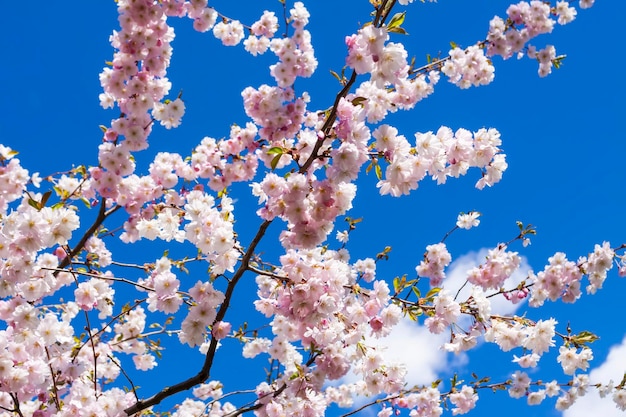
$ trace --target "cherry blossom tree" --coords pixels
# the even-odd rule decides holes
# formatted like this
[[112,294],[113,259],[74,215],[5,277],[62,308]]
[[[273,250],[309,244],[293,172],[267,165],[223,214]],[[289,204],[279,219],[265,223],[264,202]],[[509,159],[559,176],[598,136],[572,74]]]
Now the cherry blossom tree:
[[[320,416],[332,409],[347,417],[369,407],[380,415],[438,416],[445,412],[464,414],[475,408],[481,393],[496,390],[532,405],[551,400],[559,411],[565,409],[593,389],[626,411],[626,380],[591,383],[587,374],[595,335],[549,317],[533,321],[522,314],[499,314],[491,305],[497,297],[535,309],[555,301],[574,303],[586,293],[599,292],[612,267],[626,276],[625,244],[595,243],[587,256],[572,260],[560,251],[548,259],[545,268],[511,284],[535,229],[519,221],[517,231],[487,252],[482,263],[468,271],[461,286],[451,286],[445,274],[453,259],[445,241],[480,224],[480,212],[468,211],[451,220],[450,233],[432,239],[412,271],[402,271],[396,278],[377,275],[377,266],[389,258],[391,247],[373,247],[370,257],[350,259],[350,236],[363,219],[350,217],[359,178],[375,175],[379,194],[399,198],[414,193],[428,176],[440,185],[470,173],[478,177],[475,188],[496,187],[508,167],[499,130],[492,127],[475,130],[443,127],[407,138],[389,121],[393,113],[414,111],[417,103],[436,93],[438,83],[449,82],[464,90],[492,83],[497,62],[514,57],[537,61],[539,77],[547,76],[564,61],[554,46],[534,47],[535,38],[561,29],[593,5],[593,0],[547,2],[534,0],[510,5],[488,23],[488,31],[472,45],[453,45],[448,53],[422,59],[412,56],[403,24],[421,5],[410,0],[372,0],[355,5],[371,10],[370,18],[339,47],[336,95],[322,108],[310,108],[314,92],[298,88],[298,80],[314,76],[318,66],[305,3],[281,0],[251,23],[223,14],[204,0],[116,0],[120,26],[111,35],[112,54],[100,75],[100,103],[114,118],[102,126],[97,166],[76,165],[69,170],[43,177],[22,167],[15,150],[0,144],[0,320],[0,416],[235,416],[249,412],[262,417],[290,415]],[[137,166],[136,155],[149,148],[152,130],[174,129],[184,122],[185,98],[167,72],[173,58],[174,19],[185,19],[198,32],[210,32],[226,46],[242,47],[252,55],[272,56],[267,84],[246,87],[241,93],[248,121],[242,126],[233,124],[227,138],[203,137],[188,154],[159,151],[145,171]],[[511,378],[500,381],[477,375],[411,386],[404,364],[384,358],[379,342],[404,320],[420,321],[431,334],[449,334],[447,342],[431,348],[461,354],[487,342],[512,355]],[[139,386],[157,365],[169,359],[164,347],[199,351],[205,360],[149,392]],[[244,388],[226,386],[215,369],[218,361],[235,360],[268,369],[266,379],[242,381]],[[254,285],[257,327],[236,314],[238,291]],[[530,372],[547,352],[554,352],[562,378],[546,380]],[[139,262],[121,262],[113,249],[120,239]],[[238,205],[238,192],[254,196],[257,206]],[[240,229],[239,216],[254,218],[254,231]]]

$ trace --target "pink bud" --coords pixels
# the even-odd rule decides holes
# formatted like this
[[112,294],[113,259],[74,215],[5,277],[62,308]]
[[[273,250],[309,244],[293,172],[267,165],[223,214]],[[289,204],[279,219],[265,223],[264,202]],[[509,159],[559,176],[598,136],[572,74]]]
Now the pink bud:
[[59,260],[65,259],[67,255],[65,251],[62,247],[61,248],[60,246],[55,249],[54,254]]

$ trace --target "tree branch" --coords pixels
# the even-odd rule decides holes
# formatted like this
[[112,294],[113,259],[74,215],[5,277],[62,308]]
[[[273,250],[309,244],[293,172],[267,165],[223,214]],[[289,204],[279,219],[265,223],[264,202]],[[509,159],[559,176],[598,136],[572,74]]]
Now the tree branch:
[[346,84],[337,95],[332,108],[321,130],[325,136],[318,139],[315,144],[310,156],[306,162],[302,166],[298,172],[302,173],[306,172],[313,162],[318,156],[317,152],[318,152],[329,133],[332,126],[337,117],[337,111],[340,100],[345,97],[356,80],[357,72],[353,70],[350,78]]
[[[132,406],[125,410],[126,414],[130,416],[159,403],[163,400],[175,394],[189,389],[206,381],[209,377],[217,346],[219,340],[212,338],[201,370],[194,376],[172,386],[163,388],[160,392],[144,400],[140,400]],[[250,245],[242,258],[241,263],[228,285],[225,294],[225,298],[218,311],[214,323],[222,321],[229,307],[235,287],[239,280],[248,269],[249,263],[256,247],[264,235],[272,220],[266,220],[261,225]]]
[[106,208],[106,199],[102,198],[100,202],[100,209],[97,218],[88,230],[84,234],[78,243],[58,265],[58,270],[53,273],[56,278],[61,270],[70,265],[71,261],[84,247],[89,238],[93,235],[106,219],[109,216],[122,207],[118,205],[107,211]]

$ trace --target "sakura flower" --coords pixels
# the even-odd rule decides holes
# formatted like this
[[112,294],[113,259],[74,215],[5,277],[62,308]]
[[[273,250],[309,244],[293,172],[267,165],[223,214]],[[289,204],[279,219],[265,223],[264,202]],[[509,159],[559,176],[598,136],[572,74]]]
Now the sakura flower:
[[181,119],[184,114],[185,110],[184,102],[180,98],[176,98],[175,100],[164,103],[154,103],[153,117],[168,129],[179,126],[181,122]]
[[457,407],[453,409],[453,415],[463,414],[467,413],[475,407],[478,396],[475,392],[470,386],[464,385],[460,391],[455,392],[450,395],[450,402]]
[[479,226],[480,220],[477,220],[481,213],[472,211],[473,212],[459,214],[456,225],[460,228],[468,230],[473,227]]

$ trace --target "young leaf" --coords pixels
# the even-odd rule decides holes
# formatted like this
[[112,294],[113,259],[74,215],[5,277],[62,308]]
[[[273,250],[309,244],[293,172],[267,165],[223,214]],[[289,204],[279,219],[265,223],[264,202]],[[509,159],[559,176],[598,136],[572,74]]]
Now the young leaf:
[[406,12],[401,12],[395,14],[390,21],[387,27],[388,27],[388,31],[392,31],[392,29],[397,28],[401,26],[405,19]]
[[403,28],[399,27],[395,27],[388,30],[389,32],[404,35],[408,35],[408,32]]
[[40,203],[42,208],[43,208],[51,195],[52,191],[50,190],[49,190],[43,194],[42,198]]
[[268,154],[281,155],[284,153],[284,149],[281,147],[271,147],[267,152]]
[[441,291],[441,288],[437,287],[435,287],[428,291],[425,298],[428,299],[432,298],[433,297]]
[[279,162],[281,157],[282,157],[282,154],[278,154],[273,158],[271,162],[271,166],[272,170],[276,169],[276,165],[277,166]]
[[39,211],[40,209],[41,211],[41,207],[40,203],[31,198],[28,199],[28,204],[32,207]]

